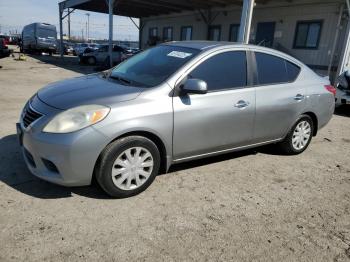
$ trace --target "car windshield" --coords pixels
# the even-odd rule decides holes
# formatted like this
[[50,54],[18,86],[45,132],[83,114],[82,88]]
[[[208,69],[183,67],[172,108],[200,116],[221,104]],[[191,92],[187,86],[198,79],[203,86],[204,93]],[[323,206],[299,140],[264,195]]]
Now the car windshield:
[[174,73],[182,66],[197,55],[201,50],[189,48],[167,45],[163,45],[152,48],[138,54],[130,58],[112,70],[110,77],[113,79],[122,79],[126,82],[145,87],[153,87],[162,83]]
[[37,33],[38,37],[49,38],[54,38],[54,40],[57,36],[57,34],[55,30],[48,29],[42,28],[38,28],[38,29]]

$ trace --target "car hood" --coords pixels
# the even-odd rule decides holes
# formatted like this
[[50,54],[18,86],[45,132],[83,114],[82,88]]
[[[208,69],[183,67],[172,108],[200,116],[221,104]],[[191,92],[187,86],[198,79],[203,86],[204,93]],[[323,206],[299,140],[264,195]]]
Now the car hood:
[[109,106],[111,106],[116,103],[135,99],[143,90],[142,88],[122,85],[118,84],[118,82],[104,78],[101,74],[94,74],[92,75],[84,76],[52,83],[38,91],[38,98],[49,106],[64,110],[81,105],[94,104]]

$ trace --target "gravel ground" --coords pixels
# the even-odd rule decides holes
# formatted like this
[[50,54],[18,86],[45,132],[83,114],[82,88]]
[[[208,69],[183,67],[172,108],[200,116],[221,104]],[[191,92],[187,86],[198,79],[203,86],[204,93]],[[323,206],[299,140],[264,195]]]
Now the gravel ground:
[[158,176],[152,186],[142,194],[128,199],[116,200],[108,198],[96,185],[78,188],[66,188],[50,184],[33,177],[26,168],[20,154],[15,134],[15,124],[25,101],[40,88],[50,82],[92,72],[91,68],[77,65],[75,58],[66,58],[66,63],[61,63],[57,57],[28,57],[27,61],[16,61],[12,58],[0,59],[0,82],[0,248],[0,261],[84,261],[88,260],[115,261],[350,261],[350,108],[344,109],[333,117],[331,121],[313,140],[308,150],[299,156],[282,156],[274,154],[268,147],[255,149],[175,166],[169,174]]

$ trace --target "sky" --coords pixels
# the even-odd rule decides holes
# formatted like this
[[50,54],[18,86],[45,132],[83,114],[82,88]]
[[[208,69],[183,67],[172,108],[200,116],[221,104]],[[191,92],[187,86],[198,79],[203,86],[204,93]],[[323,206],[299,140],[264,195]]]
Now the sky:
[[[35,22],[44,22],[56,25],[57,30],[59,33],[59,20],[58,3],[63,0],[0,0],[0,32],[3,33],[15,32],[16,31],[21,33],[23,26]],[[81,37],[83,29],[84,38],[86,35],[86,29],[87,17],[86,13],[90,13],[90,28],[89,32],[90,38],[101,39],[108,39],[108,15],[98,13],[76,10],[71,15],[71,35]],[[138,30],[136,27],[128,17],[114,16],[114,29],[113,38],[116,40],[138,40]],[[68,34],[68,28],[67,19],[64,19],[63,24],[63,33]],[[135,18],[134,20],[138,22]]]

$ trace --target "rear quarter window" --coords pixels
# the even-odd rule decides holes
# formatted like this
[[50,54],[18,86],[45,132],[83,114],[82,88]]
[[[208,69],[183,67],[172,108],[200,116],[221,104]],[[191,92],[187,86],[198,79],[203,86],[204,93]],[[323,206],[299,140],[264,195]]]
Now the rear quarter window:
[[295,81],[300,71],[300,67],[282,58],[276,56],[258,52],[255,52],[256,63],[257,69],[257,77],[258,79],[256,84],[261,85],[267,85],[285,83],[291,82]]
[[286,65],[288,77],[289,82],[292,82],[296,80],[299,74],[301,69],[300,68],[300,67],[291,62],[290,62],[286,60],[284,61],[286,61]]

